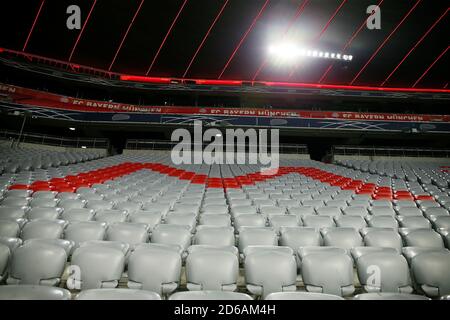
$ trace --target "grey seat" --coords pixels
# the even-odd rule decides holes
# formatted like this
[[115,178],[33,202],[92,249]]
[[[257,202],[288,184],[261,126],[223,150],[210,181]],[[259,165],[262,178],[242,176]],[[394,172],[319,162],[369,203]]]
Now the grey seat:
[[353,264],[352,260],[347,254],[341,253],[342,254],[336,253],[324,252],[322,253],[314,253],[308,254],[302,258],[302,275],[307,291],[311,292],[333,294],[333,295],[344,296],[351,295],[355,289],[353,285]]
[[441,228],[444,229],[450,229],[450,216],[431,216],[430,219],[437,230]]
[[278,240],[276,232],[270,228],[243,228],[239,234],[239,240],[238,247],[240,253],[243,253],[245,248],[248,246],[262,245],[265,246],[278,246]]
[[85,222],[71,222],[66,228],[64,232],[64,238],[73,241],[75,244],[75,249],[80,243],[93,240],[103,240],[105,237],[106,228],[106,224],[104,223],[92,221],[87,221]]
[[39,198],[54,199],[58,193],[59,192],[53,191],[35,191],[32,195],[33,199]]
[[10,252],[12,252],[21,245],[22,245],[22,241],[20,238],[12,237],[6,237],[0,236],[0,244],[6,245],[10,250]]
[[0,220],[0,236],[3,237],[10,237],[14,238],[18,236],[20,232],[20,226],[16,221],[10,220]]
[[90,290],[85,290],[76,295],[75,300],[161,300],[161,296],[154,292],[144,290],[122,289],[88,289]]
[[121,202],[117,204],[116,204],[115,208],[119,210],[123,210],[127,212],[129,214],[136,212],[137,212],[142,209],[142,204],[140,203],[127,201],[125,202]]
[[404,257],[395,253],[383,252],[374,252],[363,255],[356,261],[358,276],[360,282],[366,292],[382,292],[411,293],[413,290],[407,261]]
[[74,242],[69,240],[61,239],[30,239],[23,242],[23,244],[26,244],[31,242],[36,243],[40,243],[52,245],[60,247],[65,251],[67,256],[69,256],[74,246]]
[[9,247],[7,245],[0,243],[0,282],[3,281],[3,280],[6,275],[7,267],[10,259],[11,251]]
[[62,237],[65,225],[65,221],[59,220],[48,220],[41,219],[35,220],[26,223],[22,229],[21,234],[21,239],[25,241],[25,240],[37,238],[50,239],[58,239]]
[[394,229],[384,228],[366,228],[362,230],[362,234],[364,238],[364,242],[366,246],[380,247],[395,248],[400,254],[403,244],[402,239],[400,235]]
[[173,292],[178,286],[180,280],[182,261],[181,256],[178,250],[167,247],[159,246],[143,246],[137,248],[130,256],[128,264],[128,287],[134,289],[140,289],[152,291],[162,295],[167,295]]
[[95,214],[94,219],[96,221],[100,222],[104,222],[108,224],[110,224],[122,222],[126,222],[128,218],[128,214],[124,211],[120,210],[112,210],[109,209],[105,210],[100,210]]
[[245,214],[257,214],[257,208],[253,206],[234,206],[236,207],[232,207],[230,211],[233,218],[235,218],[240,215]]
[[62,219],[69,222],[84,221],[92,221],[94,217],[94,211],[90,209],[80,208],[74,208],[72,209],[65,209],[63,213],[61,214],[60,219]]
[[157,213],[151,213],[143,211],[139,211],[134,213],[129,214],[128,219],[130,222],[135,223],[144,223],[148,226],[150,230],[153,230],[156,226],[157,225],[161,223],[161,215]]
[[41,208],[53,208],[57,206],[59,201],[58,199],[39,198],[33,198],[30,203],[30,205],[33,209],[34,207]]
[[350,250],[351,255],[354,261],[356,261],[361,257],[367,254],[378,253],[386,253],[395,254],[399,255],[399,252],[393,248],[379,247],[355,247]]
[[397,209],[397,213],[402,216],[423,216],[422,211],[416,207],[405,207],[407,208],[402,207]]
[[294,207],[288,208],[288,211],[290,215],[294,215],[298,217],[299,218],[301,218],[308,215],[314,215],[316,214],[315,210],[313,206],[302,206],[298,207]]
[[263,215],[259,214],[244,214],[237,216],[234,220],[234,226],[237,232],[241,227],[265,227],[266,225],[266,219]]
[[273,227],[277,232],[278,234],[279,232],[281,227],[298,227],[299,225],[299,221],[297,217],[298,216],[290,215],[277,215],[275,216],[270,216],[269,219],[269,226]]
[[185,225],[189,226],[191,231],[193,231],[194,230],[197,223],[197,219],[196,214],[191,213],[175,214],[171,214],[169,213],[165,218],[165,223],[168,224],[181,225]]
[[126,223],[120,222],[109,225],[106,231],[106,241],[118,241],[123,242],[128,244],[132,247],[140,243],[144,243],[148,242],[149,238],[148,228],[147,225],[138,223]]
[[435,252],[442,253],[450,253],[449,249],[441,248],[420,247],[405,247],[401,250],[403,255],[407,260],[410,265],[413,258],[420,254],[425,253]]
[[61,200],[58,205],[59,207],[64,208],[65,211],[71,209],[78,209],[85,208],[87,201],[79,199],[63,199],[65,200]]
[[231,226],[231,222],[230,215],[228,214],[222,214],[220,215],[201,215],[199,219],[199,225],[208,225],[213,226],[224,227]]
[[366,217],[368,224],[369,227],[380,228],[390,228],[397,229],[398,227],[398,222],[394,217],[390,216],[369,216],[371,217]]
[[356,300],[431,300],[425,296],[412,294],[392,293],[388,293],[382,292],[384,293],[366,293],[355,295],[353,299]]
[[424,292],[428,297],[437,297],[450,294],[450,279],[448,276],[448,270],[450,270],[450,254],[441,252],[430,252],[420,254],[414,257],[411,262],[411,269],[417,288]]
[[237,283],[239,271],[239,262],[237,254],[224,250],[219,247],[208,247],[201,250],[190,252],[186,260],[186,274],[187,288],[190,290],[214,290],[235,291],[237,288],[236,282]]
[[9,276],[7,280],[8,284],[18,284],[41,285],[54,286],[59,284],[65,265],[67,258],[66,251],[60,246],[42,242],[26,241],[23,245],[17,248],[12,254],[10,270]]
[[26,214],[26,218],[29,220],[42,219],[46,219],[51,220],[58,219],[63,209],[59,208],[41,207],[32,207]]
[[359,230],[365,227],[367,227],[367,224],[363,217],[359,216],[355,216],[343,215],[344,216],[335,217],[334,220],[337,227],[342,227],[353,228],[357,230]]
[[4,205],[0,206],[0,219],[4,220],[17,219],[23,218],[26,212],[29,208],[28,207],[20,206],[2,206]]
[[151,242],[156,243],[174,245],[178,245],[185,251],[189,245],[191,245],[192,236],[189,226],[173,225],[167,225],[159,224],[153,231],[151,235]]
[[264,298],[271,293],[286,291],[296,291],[297,265],[292,250],[288,253],[280,247],[281,250],[256,250],[250,253],[246,254],[244,264],[245,265],[244,269],[247,289],[252,293],[256,295]]
[[115,288],[118,284],[125,266],[125,256],[122,251],[111,247],[96,245],[91,245],[87,246],[81,246],[75,250],[72,256],[71,264],[79,269],[80,273],[75,273],[72,281],[74,286],[83,290],[87,289],[104,288]]
[[230,211],[229,210],[227,205],[218,205],[210,204],[212,205],[207,205],[203,207],[201,211],[204,213],[202,214],[226,214]]
[[4,198],[1,202],[1,206],[10,207],[19,207],[28,206],[30,201],[31,201],[31,198],[19,197],[6,197],[8,198]]
[[353,216],[357,216],[364,217],[369,214],[366,207],[354,206],[349,206],[351,207],[344,208],[343,211],[344,215]]
[[393,208],[389,206],[390,207],[383,207],[379,206],[381,207],[372,207],[370,210],[371,215],[374,216],[389,216],[394,217],[396,214]]
[[316,211],[319,216],[328,216],[337,217],[341,215],[342,213],[341,208],[337,207],[336,207],[326,206],[328,207],[324,207],[316,208]]
[[307,292],[275,292],[277,293],[272,293],[266,296],[264,300],[345,300],[345,299],[339,296],[328,294],[317,293]]
[[441,235],[434,231],[430,229],[412,229],[405,228],[401,229],[402,236],[406,246],[415,247],[441,248],[445,248],[443,239],[442,239]]
[[423,217],[419,216],[405,216],[407,217],[401,216],[397,216],[397,220],[399,221],[400,227],[405,228],[430,228],[431,230],[431,224],[429,220]]
[[332,216],[316,216],[310,215],[312,216],[305,216],[302,218],[303,224],[306,227],[319,228],[326,228],[335,227],[335,223]]
[[6,286],[0,286],[0,300],[71,300],[71,294],[68,290],[61,288],[51,287],[42,285],[10,285]]
[[363,240],[360,234],[355,229],[351,228],[326,228],[321,230],[324,246],[332,246],[342,248],[348,250],[352,248],[362,246],[363,244]]
[[422,211],[424,211],[424,215],[428,218],[432,216],[449,216],[449,212],[447,209],[440,207],[430,207],[432,208],[427,208]]
[[200,301],[211,300],[254,300],[251,296],[243,293],[223,291],[189,291],[185,292],[177,292],[173,294],[169,297],[169,300],[196,300]]
[[282,227],[280,230],[280,246],[287,246],[296,251],[299,247],[320,246],[322,243],[322,238],[320,232],[314,228],[300,227]]
[[198,245],[208,245],[227,246],[231,246],[235,245],[234,229],[231,227],[226,227],[204,226],[199,226],[194,237],[194,243]]
[[270,215],[285,215],[286,213],[286,208],[282,207],[272,206],[264,206],[259,209],[260,213],[266,217],[267,217]]

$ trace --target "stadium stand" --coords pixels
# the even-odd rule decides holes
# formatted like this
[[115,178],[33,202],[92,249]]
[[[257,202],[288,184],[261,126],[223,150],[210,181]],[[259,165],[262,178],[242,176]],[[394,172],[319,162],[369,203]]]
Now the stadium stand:
[[[26,299],[38,295],[47,299],[67,299],[71,293],[75,299],[246,299],[250,297],[257,299],[402,299],[439,298],[450,294],[448,231],[450,176],[434,164],[413,162],[371,161],[350,160],[327,164],[311,160],[281,159],[280,171],[271,175],[261,175],[259,165],[173,165],[168,152],[139,151],[103,158],[94,153],[46,154],[23,149],[2,155],[3,159],[38,154],[49,161],[45,166],[4,172],[0,178],[2,185],[0,205],[0,274],[6,283],[0,286],[0,298]],[[80,267],[80,274],[67,274],[68,266]],[[371,278],[372,272],[380,272],[378,283]]]

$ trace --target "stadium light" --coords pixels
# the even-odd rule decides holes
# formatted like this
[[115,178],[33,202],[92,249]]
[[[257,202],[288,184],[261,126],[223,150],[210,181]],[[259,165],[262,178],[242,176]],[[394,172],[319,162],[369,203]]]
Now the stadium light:
[[292,62],[299,59],[303,57],[309,57],[323,59],[327,59],[340,60],[348,62],[353,60],[353,55],[331,52],[322,51],[317,49],[311,48],[303,48],[296,45],[292,43],[281,43],[269,46],[268,51],[269,54],[275,61],[284,63],[288,62]]
[[77,129],[73,127],[69,127],[70,132],[71,131],[75,131]]

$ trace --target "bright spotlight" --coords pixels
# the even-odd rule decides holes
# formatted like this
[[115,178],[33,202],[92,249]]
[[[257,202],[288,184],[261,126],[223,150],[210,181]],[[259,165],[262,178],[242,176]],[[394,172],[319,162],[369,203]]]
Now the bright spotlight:
[[327,52],[311,48],[305,48],[299,47],[292,43],[287,42],[285,43],[275,44],[268,47],[268,52],[271,57],[278,63],[292,63],[298,59],[302,57],[309,57],[325,59],[330,59],[342,60],[347,62],[352,61],[353,57],[352,55],[338,53],[332,52]]
[[69,127],[70,132],[71,131],[75,131],[77,129],[73,127]]

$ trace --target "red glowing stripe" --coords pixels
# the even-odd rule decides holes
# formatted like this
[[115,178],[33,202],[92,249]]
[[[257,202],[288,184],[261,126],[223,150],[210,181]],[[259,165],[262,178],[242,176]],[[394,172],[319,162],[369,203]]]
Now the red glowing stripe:
[[212,23],[204,37],[201,42],[190,62],[183,75],[183,78],[185,78],[192,65],[196,58],[199,52],[203,46],[210,33],[221,16],[229,1],[230,0],[226,0],[219,12]]
[[125,81],[144,82],[151,83],[162,83],[167,84],[171,83],[172,78],[152,77],[141,76],[127,75],[121,75],[120,78],[120,80]]
[[390,81],[389,80],[392,76],[410,55],[422,42],[434,28],[438,23],[442,20],[449,10],[449,8],[447,8],[447,9],[434,23],[418,41],[410,50],[404,57],[400,62],[388,76],[381,84],[381,86],[384,86],[386,82]]
[[388,36],[376,50],[369,59],[363,67],[357,74],[350,83],[350,85],[354,85],[353,84],[359,77],[379,52],[396,32],[404,22],[415,9],[419,4],[422,0],[418,0],[415,4],[407,13],[397,25],[391,32]]
[[25,42],[23,47],[22,51],[25,51],[32,33],[34,29],[41,12],[42,9],[45,2],[45,0],[42,0],[39,8],[32,25]]
[[434,61],[417,80],[412,87],[413,88],[417,87],[416,86],[423,78],[432,68],[445,54],[449,49],[450,47],[449,45]]
[[219,79],[222,77],[225,71],[226,70],[243,43],[248,35],[252,30],[254,26],[258,20],[265,10],[270,0],[266,0],[264,4],[252,22],[252,23],[239,42],[237,46],[228,60],[220,74],[218,78]]
[[89,20],[94,8],[96,4],[97,0],[94,0],[93,5],[92,5],[85,22],[82,27],[82,28],[80,32],[72,49],[71,53],[68,60],[70,62],[72,59],[74,53],[79,42],[87,24]]
[[[313,40],[313,43],[317,43],[328,28],[338,13],[345,4],[347,1],[348,0],[343,0],[336,10],[334,12],[330,18],[322,29],[318,36]],[[297,70],[298,69],[298,65],[291,70],[288,79],[291,79],[294,74]]]
[[143,4],[145,0],[141,0],[141,2],[130,23],[124,35],[118,48],[110,65],[108,69],[109,72],[115,62],[119,52],[120,52],[121,49],[125,40],[126,39],[131,28],[134,23],[135,20],[140,11]]
[[146,75],[148,75],[157,59],[161,51],[167,40],[167,39],[176,23],[188,0],[184,0],[184,1],[177,14],[172,22],[172,23],[163,40],[158,50],[153,59],[151,64],[148,69],[146,73]]
[[195,83],[199,85],[228,85],[241,86],[243,82],[244,81],[236,80],[195,80]]
[[[366,18],[360,26],[353,34],[341,50],[342,53],[345,53],[345,50],[350,46],[353,41],[357,36],[364,28],[367,24],[368,20],[376,13],[374,12],[373,12]],[[322,83],[325,79],[334,66],[336,62],[332,62],[324,73],[321,77],[318,83]],[[379,8],[384,1],[384,0],[381,0],[377,5]]]
[[[300,4],[293,19],[290,22],[288,26],[284,32],[282,37],[285,38],[287,34],[290,30],[292,26],[297,20],[303,12],[306,6],[309,2],[309,0],[305,0],[304,2]],[[267,57],[266,57],[254,75],[252,79],[253,82],[256,78],[265,67],[267,65],[268,59]]]

